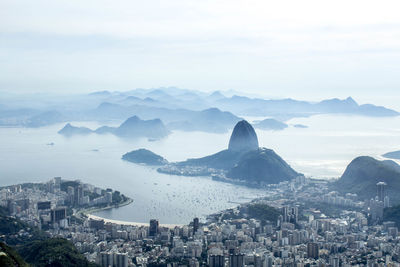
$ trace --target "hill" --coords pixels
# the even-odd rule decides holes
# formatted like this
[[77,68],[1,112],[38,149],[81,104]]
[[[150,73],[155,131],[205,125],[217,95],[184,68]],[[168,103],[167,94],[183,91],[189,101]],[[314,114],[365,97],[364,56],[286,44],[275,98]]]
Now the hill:
[[168,163],[168,161],[162,157],[146,149],[141,149],[133,151],[127,153],[122,156],[122,159],[130,162],[137,163],[141,163],[149,165],[163,165]]
[[57,132],[60,134],[66,136],[81,135],[85,135],[89,134],[93,132],[91,129],[84,127],[78,127],[74,126],[69,123],[67,123],[62,129]]
[[0,242],[0,266],[7,267],[13,267],[18,266],[23,267],[27,267],[29,266],[16,251],[2,242]]
[[245,180],[248,182],[264,183],[269,184],[276,184],[285,181],[291,180],[301,175],[295,171],[278,155],[271,149],[261,148],[257,150],[250,151],[243,155],[235,166],[229,170],[226,176],[234,179]]
[[87,259],[81,254],[80,254],[73,244],[69,241],[65,239],[59,238],[52,238],[42,241],[35,241],[24,246],[19,250],[20,254],[26,261],[34,266],[58,266],[62,267],[77,266],[96,266],[98,265],[88,262]]
[[69,123],[64,126],[58,133],[65,136],[84,135],[92,133],[103,134],[113,134],[120,137],[134,138],[138,137],[161,138],[166,136],[170,133],[166,128],[163,123],[160,119],[146,120],[142,120],[136,116],[132,116],[125,121],[118,127],[114,127],[104,126],[100,127],[94,131],[88,128],[84,127],[77,127],[73,126]]
[[380,161],[368,156],[362,156],[356,158],[349,164],[341,177],[334,185],[337,190],[347,193],[355,193],[362,199],[370,199],[376,196],[376,183],[381,182],[387,183],[387,192],[392,203],[400,203],[400,196],[398,193],[400,190],[400,176],[399,165],[392,161]]

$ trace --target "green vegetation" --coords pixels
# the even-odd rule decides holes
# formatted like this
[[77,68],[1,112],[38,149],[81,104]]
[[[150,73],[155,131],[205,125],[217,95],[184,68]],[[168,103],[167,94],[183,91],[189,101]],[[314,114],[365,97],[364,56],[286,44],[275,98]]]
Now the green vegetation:
[[[32,227],[16,218],[9,216],[8,210],[0,206],[0,237],[9,245],[14,245],[21,256],[5,245],[0,242],[0,266],[27,266],[27,264],[20,260],[22,258],[27,262],[35,266],[96,266],[86,260],[83,255],[81,255],[70,241],[59,238],[50,238],[42,231],[35,227]],[[14,264],[20,262],[22,264]]]
[[48,266],[56,266],[65,267],[72,266],[97,266],[89,262],[86,259],[82,254],[80,254],[71,242],[67,240],[60,238],[52,238],[42,241],[34,241],[26,245],[19,250],[20,253],[24,258],[27,262],[35,266],[41,267]]
[[5,242],[10,245],[17,245],[24,244],[33,240],[41,240],[46,238],[46,234],[38,229],[34,227],[32,227],[16,218],[9,216],[8,211],[4,208],[0,206],[0,234]]
[[28,265],[15,250],[5,244],[1,242],[0,243],[0,266],[7,267],[15,267],[13,266],[27,267]]
[[374,198],[376,195],[376,183],[381,182],[387,183],[387,192],[390,198],[391,202],[398,204],[400,203],[400,194],[397,193],[400,191],[400,167],[392,161],[379,161],[371,157],[363,156],[355,159],[349,164],[341,178],[333,185],[333,189],[340,191],[343,193],[356,193],[362,200]]
[[276,223],[278,218],[280,214],[279,210],[266,204],[256,203],[252,204],[247,205],[247,213],[250,218],[254,218],[263,221],[269,221],[275,223]]

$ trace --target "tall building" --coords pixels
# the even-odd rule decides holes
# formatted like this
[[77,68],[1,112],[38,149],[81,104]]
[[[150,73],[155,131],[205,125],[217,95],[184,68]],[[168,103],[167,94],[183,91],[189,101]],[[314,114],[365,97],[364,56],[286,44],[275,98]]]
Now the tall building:
[[317,243],[311,242],[307,244],[307,257],[310,258],[317,259],[319,256],[319,248]]
[[114,266],[119,267],[128,267],[128,254],[126,253],[116,253],[114,256]]
[[151,219],[150,222],[149,232],[149,236],[153,236],[152,237],[156,236],[158,232],[159,222],[159,221],[155,219]]
[[56,208],[51,210],[51,222],[53,223],[57,223],[61,220],[65,219],[67,216],[66,207],[58,207]]
[[222,255],[210,255],[208,259],[209,260],[208,264],[209,262],[208,266],[213,267],[224,267],[225,265],[225,257]]
[[384,208],[390,207],[390,203],[389,196],[385,196],[384,199]]
[[79,185],[74,188],[74,205],[77,206],[81,204],[81,199],[82,199],[84,195],[83,191],[83,187],[80,185]]
[[229,257],[229,266],[232,267],[243,267],[244,265],[244,254],[231,254]]
[[114,258],[112,253],[106,252],[101,252],[98,256],[98,263],[100,266],[105,267],[114,266]]
[[384,199],[386,195],[386,190],[387,184],[384,182],[379,182],[376,184],[377,190],[377,192],[378,200],[384,202]]
[[193,223],[193,233],[194,235],[199,228],[199,218],[194,218]]

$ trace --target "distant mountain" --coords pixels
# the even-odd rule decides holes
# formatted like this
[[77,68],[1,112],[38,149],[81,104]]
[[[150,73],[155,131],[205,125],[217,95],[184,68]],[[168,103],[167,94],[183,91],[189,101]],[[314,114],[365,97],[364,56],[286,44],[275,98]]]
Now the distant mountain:
[[161,120],[157,119],[149,120],[141,120],[138,116],[134,116],[129,118],[118,127],[114,127],[104,126],[100,127],[94,131],[88,128],[84,127],[77,127],[73,126],[69,123],[64,126],[58,133],[66,136],[79,135],[83,135],[91,133],[104,134],[113,134],[122,137],[133,138],[140,137],[157,138],[161,138],[167,136],[169,132],[164,125]]
[[137,163],[142,163],[144,164],[157,166],[158,165],[164,165],[168,163],[168,161],[162,157],[146,149],[141,149],[133,151],[127,153],[122,156],[122,159],[130,162]]
[[[103,91],[82,95],[70,95],[61,97],[57,95],[22,96],[4,97],[0,98],[0,126],[9,126],[39,127],[55,123],[71,121],[97,121],[103,123],[117,120],[121,121],[135,114],[145,120],[159,118],[171,129],[187,131],[224,132],[229,130],[240,120],[239,116],[261,116],[271,118],[283,122],[295,117],[307,117],[319,114],[348,114],[377,117],[390,116],[399,116],[398,112],[387,108],[370,104],[359,105],[353,98],[341,99],[333,98],[316,103],[308,101],[301,101],[289,98],[285,99],[269,99],[249,97],[244,93],[230,90],[230,91],[207,93],[194,90],[183,89],[174,87],[159,87],[161,88],[139,89],[124,92],[114,91]],[[218,109],[222,114],[226,112],[235,117],[228,122],[217,116],[210,116],[200,113],[210,109]],[[260,125],[256,127],[270,129],[270,127]],[[206,125],[205,120],[211,121]]]
[[206,132],[221,133],[225,132],[229,129],[231,129],[240,118],[229,112],[225,112],[215,108],[211,108],[199,111],[196,111],[184,109],[172,109],[146,105],[137,105],[125,106],[109,103],[102,103],[96,109],[91,111],[92,117],[97,119],[100,118],[114,120],[119,118],[122,116],[128,116],[128,114],[135,114],[140,117],[145,119],[158,118],[167,124],[167,128],[171,130],[194,131],[201,131]]
[[253,124],[254,127],[259,129],[266,130],[282,130],[288,127],[288,125],[287,124],[282,122],[275,119],[267,119],[263,120]]
[[400,192],[400,166],[396,163],[392,161],[380,161],[368,156],[362,156],[354,159],[347,167],[341,178],[334,184],[334,187],[343,192],[348,193],[356,193],[362,199],[370,199],[376,197],[376,184],[379,182],[383,182],[387,183],[387,191],[392,203],[400,203],[400,195],[397,193]]
[[318,103],[313,103],[305,101],[300,101],[291,99],[268,100],[257,98],[250,98],[236,95],[229,98],[224,98],[216,101],[216,106],[225,110],[228,110],[236,114],[254,116],[268,116],[276,118],[282,118],[301,117],[319,114],[330,114],[334,113],[362,115],[367,116],[399,116],[398,112],[387,108],[370,104],[358,105],[356,101],[350,97],[344,100],[337,99],[337,98],[325,100]]
[[392,151],[394,152],[389,152],[382,155],[383,157],[393,159],[400,159],[400,151]]
[[233,127],[240,119],[240,118],[236,116],[229,112],[225,112],[215,108],[208,109],[193,113],[188,115],[187,119],[168,123],[167,127],[172,130],[193,131],[200,131],[218,133],[222,133]]
[[[233,182],[237,181],[245,185],[275,184],[280,182],[289,180],[302,175],[293,170],[287,163],[272,150],[258,147],[258,141],[257,136],[252,126],[246,121],[242,120],[236,124],[232,133],[229,143],[228,149],[219,152],[212,155],[201,158],[187,160],[182,162],[168,163],[158,169],[159,172],[178,175],[191,176],[198,176],[213,175],[214,178],[222,181]],[[149,151],[145,151],[151,158],[155,157],[161,160],[163,158]],[[125,158],[129,153],[124,155]]]
[[93,132],[91,129],[84,127],[78,127],[74,126],[69,123],[67,123],[58,133],[65,136],[81,135],[85,135],[89,134]]
[[138,116],[134,116],[129,118],[113,131],[111,132],[116,135],[122,137],[141,137],[143,136],[153,138],[161,138],[167,136],[169,132],[164,125],[160,119],[146,120],[140,120]]
[[[249,97],[244,93],[230,91],[207,93],[194,90],[183,89],[174,87],[159,87],[161,88],[139,89],[124,92],[114,91],[103,91],[82,95],[70,95],[61,97],[57,95],[23,96],[3,97],[0,101],[0,126],[9,126],[39,127],[61,122],[74,121],[96,121],[104,124],[113,121],[121,121],[135,114],[145,120],[160,118],[170,129],[188,131],[200,131],[220,133],[229,131],[239,121],[241,116],[260,116],[274,119],[283,123],[293,118],[302,117],[307,117],[319,114],[348,114],[374,117],[399,116],[398,112],[387,108],[370,104],[359,105],[353,98],[341,99],[334,98],[321,101],[317,103],[292,99],[269,99]],[[203,114],[201,113],[210,109],[220,111],[218,116]],[[256,128],[273,129],[278,126],[260,125]],[[234,118],[229,120],[219,116],[227,113]]]

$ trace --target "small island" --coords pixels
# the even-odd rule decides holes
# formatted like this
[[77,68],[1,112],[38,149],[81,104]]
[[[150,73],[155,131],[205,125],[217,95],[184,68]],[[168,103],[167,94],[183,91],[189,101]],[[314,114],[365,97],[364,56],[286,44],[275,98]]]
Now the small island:
[[258,121],[254,124],[252,125],[255,127],[262,130],[275,130],[275,131],[279,130],[283,130],[287,128],[288,126],[286,123],[279,121],[275,119],[264,119],[266,120]]
[[309,127],[307,125],[299,124],[294,124],[293,127],[298,128],[304,128],[304,129]]
[[122,156],[122,159],[130,162],[149,165],[158,166],[167,164],[168,162],[166,159],[161,156],[154,153],[153,152],[146,149],[139,149],[127,153]]

